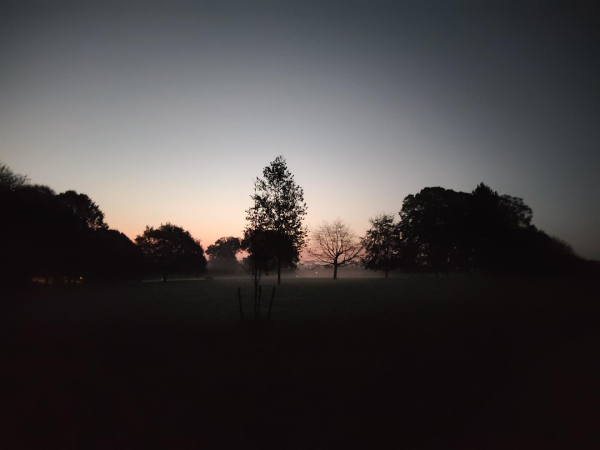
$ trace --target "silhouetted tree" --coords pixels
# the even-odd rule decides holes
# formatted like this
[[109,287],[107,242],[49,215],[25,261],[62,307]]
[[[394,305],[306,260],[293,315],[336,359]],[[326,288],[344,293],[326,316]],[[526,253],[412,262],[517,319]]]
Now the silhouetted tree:
[[136,237],[135,242],[141,249],[153,269],[162,275],[163,281],[167,282],[167,275],[174,273],[194,273],[199,274],[205,271],[207,263],[200,241],[193,238],[189,232],[178,226],[167,223],[157,228],[147,227],[143,234]]
[[14,173],[6,164],[0,164],[0,192],[7,191],[13,191],[25,186],[30,182],[27,176]]
[[13,282],[27,282],[36,277],[57,283],[79,279],[141,279],[143,256],[139,248],[124,235],[115,230],[109,230],[103,220],[104,215],[97,206],[87,195],[69,191],[59,195],[47,186],[29,184],[27,177],[15,174],[5,165],[0,165],[0,213],[2,217],[0,224],[0,278]]
[[400,265],[401,243],[401,237],[398,225],[395,221],[393,215],[382,214],[374,219],[369,219],[372,227],[367,231],[363,242],[364,254],[361,260],[366,269],[377,271],[377,270],[383,270],[385,274],[385,278],[388,278],[388,272],[395,269]]
[[[263,234],[273,240],[270,245],[275,249],[275,257],[278,276],[278,284],[281,284],[281,271],[282,267],[296,268],[300,253],[306,244],[307,230],[301,225],[308,208],[304,202],[303,189],[294,181],[294,177],[288,169],[285,160],[282,156],[278,156],[270,165],[264,168],[263,173],[264,179],[257,178],[255,182],[255,193],[251,196],[255,204],[247,212],[247,221],[252,222],[260,222],[260,229],[273,231],[275,233]],[[255,226],[249,229],[257,229]]]
[[276,265],[275,259],[276,255],[276,250],[274,246],[274,242],[276,238],[276,232],[268,229],[269,221],[269,217],[262,206],[263,198],[257,195],[255,185],[254,206],[247,211],[247,218],[248,223],[243,233],[243,238],[241,242],[242,250],[246,251],[248,255],[242,262],[242,266],[247,273],[251,276],[254,284],[254,297],[255,305],[257,304],[259,285],[262,274],[268,274]]
[[58,199],[66,205],[73,211],[74,215],[80,219],[83,226],[91,230],[96,230],[103,229],[107,231],[108,227],[104,222],[104,214],[100,209],[97,204],[92,201],[89,196],[83,193],[79,194],[75,191],[69,190],[58,195]]
[[110,229],[99,229],[94,232],[90,247],[90,255],[94,257],[90,261],[90,269],[87,275],[91,280],[106,280],[111,281],[132,280],[139,281],[143,278],[145,267],[144,255],[140,247],[133,242],[124,234],[116,230]]
[[498,272],[547,273],[567,272],[573,267],[581,267],[580,260],[567,245],[551,237],[531,224],[533,211],[520,198],[499,194],[481,182],[471,194],[463,193],[437,187],[425,188],[415,195],[409,195],[404,199],[399,227],[402,239],[402,252],[401,259],[403,267],[434,272],[476,269]]
[[402,239],[402,266],[407,270],[425,270],[437,273],[465,268],[469,261],[470,253],[465,237],[465,226],[467,218],[468,194],[456,192],[452,190],[439,187],[423,188],[417,195],[409,195],[404,199],[400,217],[399,229]]
[[211,260],[223,260],[236,261],[236,257],[237,253],[241,250],[241,242],[239,238],[230,236],[231,237],[224,237],[220,238],[213,244],[208,246],[206,252],[210,257]]
[[12,282],[28,281],[35,277],[52,278],[56,281],[66,277],[73,278],[83,272],[83,253],[85,249],[85,237],[77,219],[65,205],[57,199],[54,191],[46,186],[34,185],[23,185],[13,190],[0,191],[0,207],[2,219],[0,223],[0,277]]
[[324,222],[312,233],[312,240],[316,243],[313,247],[309,249],[309,254],[320,262],[329,265],[333,265],[334,269],[333,279],[337,279],[337,273],[338,267],[343,267],[359,258],[362,249],[362,245],[360,241],[350,229],[339,218],[332,223]]
[[[517,255],[524,244],[524,236],[534,237],[536,228],[531,225],[532,215],[532,210],[524,203],[522,199],[505,195],[501,196],[487,185],[480,183],[472,193],[469,199],[469,208],[467,213],[468,221],[465,229],[468,233],[473,255],[473,262],[475,266],[485,269],[496,270],[504,270],[512,266],[518,265]],[[530,232],[523,231],[531,227]]]
[[244,232],[244,238],[242,241],[242,249],[246,251],[248,255],[242,262],[242,266],[253,279],[255,291],[255,298],[258,294],[258,289],[261,278],[263,274],[267,274],[277,267],[276,258],[276,249],[274,245],[276,237],[276,232],[272,230],[265,230],[259,227],[255,228],[247,228]]

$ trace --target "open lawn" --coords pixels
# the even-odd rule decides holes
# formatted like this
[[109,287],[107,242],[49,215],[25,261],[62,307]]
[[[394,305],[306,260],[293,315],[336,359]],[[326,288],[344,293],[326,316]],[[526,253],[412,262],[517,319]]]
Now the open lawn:
[[[132,448],[137,446],[175,448],[229,448],[235,444],[248,448],[549,448],[576,448],[591,442],[600,412],[598,345],[598,282],[577,280],[519,280],[415,276],[395,279],[287,279],[277,289],[271,321],[265,320],[272,277],[263,282],[263,317],[253,321],[250,280],[211,280],[93,286],[38,287],[25,294],[4,295],[2,308],[3,448]],[[242,287],[246,318],[240,322],[236,289]]]

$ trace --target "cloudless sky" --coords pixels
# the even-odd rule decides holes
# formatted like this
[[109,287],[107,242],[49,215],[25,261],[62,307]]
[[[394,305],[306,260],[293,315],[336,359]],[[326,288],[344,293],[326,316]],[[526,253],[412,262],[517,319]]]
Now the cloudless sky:
[[533,208],[536,226],[571,243],[580,255],[600,260],[600,27],[591,2],[453,2],[449,1],[387,2],[259,2],[200,2],[82,1],[1,2],[0,11],[0,160],[37,183],[48,185],[58,192],[71,189],[88,194],[105,211],[107,223],[133,238],[148,225],[157,226],[168,221],[187,228],[207,246],[223,235],[241,236],[255,178],[280,153],[298,182],[305,190],[309,227],[340,217],[360,235],[367,229],[369,216],[400,211],[404,196],[431,185],[470,192],[481,180],[501,193],[521,197]]

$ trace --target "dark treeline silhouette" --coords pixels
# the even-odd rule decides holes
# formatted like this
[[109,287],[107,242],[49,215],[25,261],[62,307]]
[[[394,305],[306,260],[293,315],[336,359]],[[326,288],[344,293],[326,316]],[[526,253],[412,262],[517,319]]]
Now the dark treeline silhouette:
[[69,191],[57,195],[52,189],[46,186],[29,184],[27,178],[13,173],[4,164],[0,171],[0,207],[2,219],[0,223],[1,248],[0,255],[0,276],[4,281],[19,283],[38,278],[48,282],[74,282],[81,279],[92,280],[110,280],[141,279],[143,272],[143,257],[139,248],[128,238],[117,230],[111,230],[104,222],[104,215],[99,208],[87,195]]
[[532,210],[520,198],[499,194],[481,182],[471,194],[438,187],[423,188],[417,195],[409,195],[404,199],[399,222],[394,222],[393,216],[383,215],[371,221],[372,225],[364,240],[366,255],[362,258],[366,268],[387,271],[399,268],[406,272],[419,272],[442,273],[479,271],[501,273],[550,274],[585,272],[591,269],[592,265],[576,255],[568,244],[543,232],[532,224]]
[[79,278],[116,280],[141,278],[142,273],[142,256],[138,247],[122,233],[104,227],[92,228],[65,203],[61,197],[45,186],[34,185],[0,193],[0,202],[3,218],[0,225],[0,232],[3,237],[0,265],[1,277],[14,282],[33,279],[37,277],[49,280],[64,280],[72,283]]
[[[474,273],[572,274],[596,271],[598,265],[578,257],[568,244],[543,232],[532,224],[533,211],[520,198],[499,194],[481,182],[470,194],[440,187],[429,187],[405,198],[396,223],[394,216],[384,214],[371,220],[371,227],[360,240],[339,220],[330,225],[326,222],[312,233],[313,246],[308,252],[318,263],[332,267],[337,279],[337,268],[358,261],[367,269],[384,271],[386,278],[390,271],[441,273]],[[208,268],[202,244],[183,228],[167,223],[157,228],[148,227],[133,243],[125,234],[109,228],[99,207],[87,195],[70,190],[59,194],[46,186],[31,184],[26,176],[13,173],[6,165],[0,165],[0,237],[0,279],[6,282],[19,283],[35,279],[50,283],[74,283],[80,280],[97,281],[141,280],[147,274],[159,275],[163,280],[176,273],[203,274]],[[242,237],[223,237],[207,248],[211,261],[210,269],[215,273],[240,274],[242,266],[252,277],[257,292],[262,275],[276,270],[280,284],[281,268],[296,268],[302,251],[307,246],[307,231],[302,224],[306,211],[302,189],[296,184],[284,158],[279,156],[264,169],[262,178],[256,178],[252,207],[247,210],[247,224]],[[238,252],[247,253],[241,265],[237,260]]]
[[70,190],[59,194],[46,186],[30,184],[27,177],[13,173],[6,165],[0,165],[0,234],[1,238],[0,259],[0,279],[11,284],[25,283],[35,279],[52,284],[74,283],[80,281],[140,281],[146,274],[158,274],[166,281],[167,275],[173,273],[202,273],[206,267],[206,260],[200,243],[192,238],[189,232],[168,223],[157,229],[149,228],[133,242],[124,234],[108,227],[104,220],[104,213],[87,195]]

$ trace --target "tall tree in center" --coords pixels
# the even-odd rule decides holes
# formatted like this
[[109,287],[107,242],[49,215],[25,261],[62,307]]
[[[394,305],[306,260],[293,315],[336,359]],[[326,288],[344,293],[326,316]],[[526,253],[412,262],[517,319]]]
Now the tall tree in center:
[[300,253],[306,244],[307,230],[302,224],[307,208],[304,198],[303,189],[294,181],[294,177],[288,169],[285,160],[281,155],[263,169],[263,178],[257,178],[255,182],[255,193],[251,197],[255,203],[247,212],[249,221],[255,223],[261,223],[265,231],[271,231],[272,240],[271,244],[274,249],[278,278],[278,284],[281,284],[281,268],[286,267],[295,268],[299,260]]

